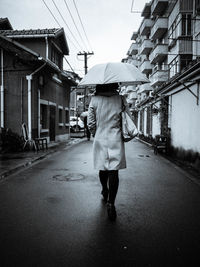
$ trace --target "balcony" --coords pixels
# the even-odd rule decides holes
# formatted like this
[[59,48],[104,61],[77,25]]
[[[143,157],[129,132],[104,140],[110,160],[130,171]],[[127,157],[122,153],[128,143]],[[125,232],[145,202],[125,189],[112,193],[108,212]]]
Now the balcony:
[[168,4],[168,1],[166,0],[154,0],[151,6],[151,12],[153,16],[160,15],[162,15],[166,9]]
[[133,32],[131,39],[132,40],[136,40],[138,36],[138,32]]
[[144,39],[144,40],[141,47],[140,54],[148,55],[151,51],[154,46],[155,45],[151,42],[152,41],[148,39]]
[[128,55],[136,55],[138,52],[138,45],[136,43],[132,43],[131,46],[128,51]]
[[142,16],[146,18],[148,18],[151,14],[151,4],[150,3],[146,3],[142,11],[141,16]]
[[158,18],[155,22],[154,25],[151,30],[151,39],[155,40],[157,39],[161,39],[164,34],[168,29],[168,19],[166,18],[160,18],[162,17]]
[[141,22],[140,31],[140,35],[149,35],[150,33],[151,28],[153,24],[153,20],[149,19],[144,19],[142,23]]
[[168,71],[164,70],[158,70],[153,73],[152,74],[149,78],[151,83],[151,86],[158,86],[167,81],[168,81]]
[[153,89],[149,83],[144,84],[140,85],[139,92],[140,93],[146,93],[152,91],[153,91]]
[[149,57],[151,64],[159,63],[163,61],[166,57],[168,54],[168,45],[166,44],[157,44],[155,48],[152,51]]
[[137,60],[135,55],[131,56],[128,57],[126,62],[130,64],[132,64],[138,67],[138,60]]
[[142,73],[148,74],[152,72],[153,65],[151,64],[149,60],[143,60],[143,61],[140,66],[140,69]]
[[177,40],[178,46],[179,55],[180,54],[192,54],[193,52],[193,47],[192,40],[188,38],[189,39],[185,39],[185,38],[183,39],[179,39]]

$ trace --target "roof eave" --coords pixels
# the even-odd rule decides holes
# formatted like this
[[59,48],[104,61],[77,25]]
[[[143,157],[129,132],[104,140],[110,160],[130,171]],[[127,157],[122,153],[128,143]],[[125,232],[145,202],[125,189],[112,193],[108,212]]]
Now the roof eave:
[[63,46],[64,50],[63,48],[64,55],[69,55],[69,48],[65,34],[64,29],[65,28],[61,28],[57,30],[54,35],[55,37],[56,38],[62,36],[63,38],[64,44],[64,48]]

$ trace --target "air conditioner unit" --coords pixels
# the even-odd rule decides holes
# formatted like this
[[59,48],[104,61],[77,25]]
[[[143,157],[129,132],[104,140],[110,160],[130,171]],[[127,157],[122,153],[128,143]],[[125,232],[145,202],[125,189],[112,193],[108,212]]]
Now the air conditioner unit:
[[149,97],[153,97],[153,91],[150,91],[149,93]]

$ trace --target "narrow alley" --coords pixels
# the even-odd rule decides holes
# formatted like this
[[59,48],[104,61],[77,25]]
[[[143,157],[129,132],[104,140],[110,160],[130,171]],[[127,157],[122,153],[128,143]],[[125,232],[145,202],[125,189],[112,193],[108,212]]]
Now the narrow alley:
[[199,266],[200,260],[200,186],[193,181],[187,173],[159,155],[154,155],[153,149],[138,141],[134,140],[126,144],[127,163],[128,168],[120,171],[120,185],[116,201],[117,219],[114,223],[108,220],[106,207],[101,198],[101,189],[98,179],[98,172],[93,169],[92,156],[92,141],[84,141],[69,148],[64,148],[28,168],[4,179],[0,184],[0,234],[1,258],[0,267],[32,266],[36,267],[60,267],[65,266],[74,267],[119,266],[123,267],[144,266],[174,267],[179,266]]

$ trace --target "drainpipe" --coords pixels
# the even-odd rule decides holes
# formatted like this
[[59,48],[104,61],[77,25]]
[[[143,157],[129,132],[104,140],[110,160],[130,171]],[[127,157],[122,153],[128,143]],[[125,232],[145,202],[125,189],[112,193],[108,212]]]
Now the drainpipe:
[[49,49],[48,42],[48,37],[46,35],[45,39],[46,45],[46,60],[48,60],[48,55],[49,51],[48,47]]
[[32,139],[32,131],[31,116],[31,85],[32,75],[27,75],[26,78],[28,81],[28,135],[29,139]]
[[3,50],[1,47],[1,85],[0,89],[1,93],[1,127],[4,128],[4,82],[3,78],[4,80],[3,65]]
[[38,138],[40,138],[40,90],[38,87]]
[[32,118],[31,113],[31,81],[33,77],[34,73],[35,74],[43,68],[47,63],[45,62],[44,64],[37,69],[32,73],[31,74],[26,76],[27,82],[28,80],[28,136],[31,141],[32,138],[32,121],[31,123]]

